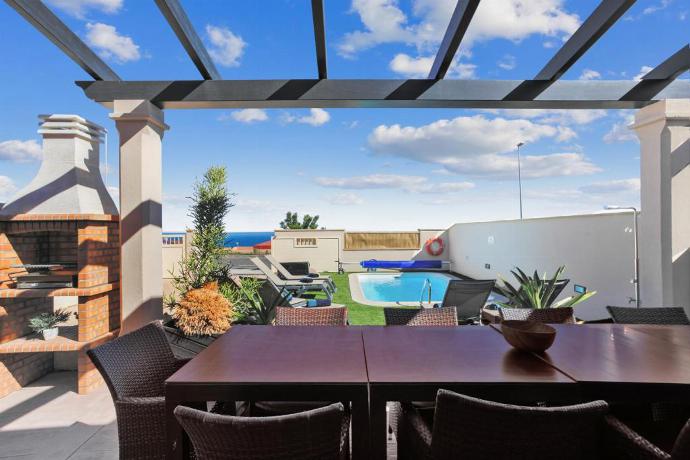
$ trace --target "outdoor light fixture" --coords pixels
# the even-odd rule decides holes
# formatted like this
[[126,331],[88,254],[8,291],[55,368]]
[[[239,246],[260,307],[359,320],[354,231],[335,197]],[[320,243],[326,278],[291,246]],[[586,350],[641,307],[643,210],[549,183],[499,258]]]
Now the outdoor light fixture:
[[519,201],[520,219],[523,220],[523,212],[522,195],[521,172],[520,148],[520,147],[524,145],[524,142],[519,142],[517,145],[517,149],[518,171],[519,194]]
[[634,222],[633,230],[634,244],[634,278],[632,281],[635,286],[635,299],[636,307],[640,308],[640,296],[639,273],[639,259],[638,236],[637,237],[638,229],[638,210],[634,207],[625,207],[609,205],[603,207],[608,210],[627,210],[632,211]]

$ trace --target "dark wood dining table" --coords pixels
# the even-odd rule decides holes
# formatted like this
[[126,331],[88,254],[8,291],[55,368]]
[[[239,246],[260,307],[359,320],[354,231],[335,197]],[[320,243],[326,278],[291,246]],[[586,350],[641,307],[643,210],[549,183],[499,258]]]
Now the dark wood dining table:
[[[544,353],[537,356],[577,382],[584,399],[602,399],[612,402],[630,403],[690,401],[690,326],[627,325],[621,324],[593,324],[589,325],[552,325],[557,331],[555,343]],[[492,326],[499,330],[501,326]]]
[[386,403],[390,401],[435,401],[437,391],[442,388],[496,401],[519,403],[532,403],[546,401],[570,402],[578,399],[577,386],[572,379],[533,355],[516,351],[492,328],[475,326],[459,327],[425,327],[390,326],[363,329],[364,346],[366,353],[370,387],[371,459],[386,459]]
[[386,327],[290,327],[235,326],[166,381],[169,458],[182,458],[185,448],[185,437],[172,412],[177,405],[199,401],[272,400],[350,401],[352,405],[352,458],[386,459],[386,401],[433,401],[440,388],[501,402],[566,404],[595,399],[619,402],[674,402],[690,400],[690,326],[661,326],[597,324],[593,325],[555,325],[557,336],[552,348],[541,354],[520,352],[511,348],[501,335],[499,326],[429,327],[390,326]]
[[165,389],[168,442],[167,458],[178,459],[185,457],[187,439],[172,413],[177,405],[207,401],[334,401],[351,402],[352,418],[352,458],[368,458],[368,380],[361,332],[358,328],[338,327],[302,327],[236,326],[219,338],[166,381]]

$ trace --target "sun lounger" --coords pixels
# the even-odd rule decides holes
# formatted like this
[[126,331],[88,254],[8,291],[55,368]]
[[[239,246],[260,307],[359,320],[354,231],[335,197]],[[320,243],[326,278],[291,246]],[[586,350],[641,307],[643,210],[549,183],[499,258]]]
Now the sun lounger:
[[[305,278],[304,276],[294,275],[289,272],[284,266],[271,255],[265,255],[265,257],[270,263],[278,272],[280,276],[286,280],[296,280],[298,281]],[[321,276],[318,274],[311,274],[307,276],[312,279],[317,280],[324,281],[330,284],[332,290],[335,292],[336,288],[334,283],[329,276]]]
[[321,290],[330,298],[332,299],[333,291],[329,283],[325,281],[311,278],[304,278],[300,280],[282,280],[262,261],[257,257],[252,257],[250,260],[267,278],[270,281],[279,288],[283,288],[298,293],[310,290]]

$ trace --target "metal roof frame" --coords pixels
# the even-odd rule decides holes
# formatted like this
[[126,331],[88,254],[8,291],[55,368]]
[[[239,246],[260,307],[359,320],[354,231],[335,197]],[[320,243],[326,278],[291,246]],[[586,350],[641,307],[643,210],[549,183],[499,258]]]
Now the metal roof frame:
[[643,77],[641,81],[614,81],[610,80],[564,81],[559,79],[633,4],[635,0],[603,0],[600,4],[533,79],[521,81],[501,80],[460,80],[444,79],[479,4],[479,0],[459,0],[453,13],[427,79],[391,80],[336,80],[328,78],[323,0],[311,0],[318,79],[264,80],[223,80],[178,0],[154,0],[205,80],[124,81],[39,0],[4,0],[96,80],[76,82],[90,99],[107,106],[119,99],[147,99],[163,108],[335,107],[484,108],[507,108],[616,109],[639,108],[661,99],[674,98],[690,98],[690,81],[676,79],[690,67],[690,46],[686,45]]

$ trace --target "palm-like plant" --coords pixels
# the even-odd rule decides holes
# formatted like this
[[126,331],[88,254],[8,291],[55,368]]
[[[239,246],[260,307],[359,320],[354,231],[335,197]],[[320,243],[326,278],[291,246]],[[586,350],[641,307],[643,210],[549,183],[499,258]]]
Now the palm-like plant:
[[507,302],[496,302],[502,307],[543,309],[544,308],[570,307],[580,303],[595,295],[596,291],[588,292],[571,296],[556,302],[556,298],[558,294],[557,288],[558,282],[566,267],[560,266],[552,277],[547,279],[545,274],[541,278],[535,269],[533,276],[528,275],[518,267],[511,271],[511,272],[520,285],[516,287],[502,278],[501,279],[502,285],[498,285],[493,289],[506,298]]

